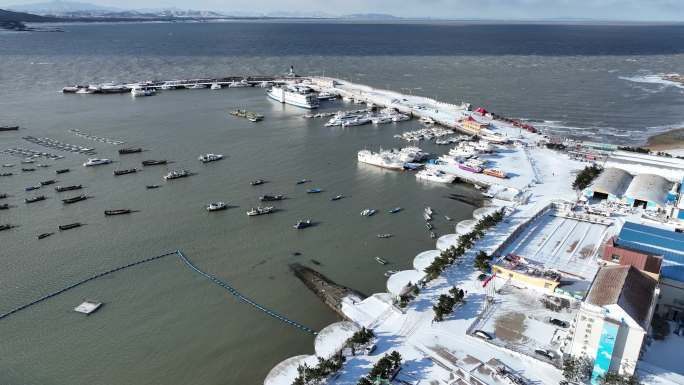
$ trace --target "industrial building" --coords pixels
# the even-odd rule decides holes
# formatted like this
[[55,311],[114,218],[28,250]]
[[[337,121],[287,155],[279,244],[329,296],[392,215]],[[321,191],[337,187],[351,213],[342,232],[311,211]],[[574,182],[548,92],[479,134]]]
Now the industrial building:
[[631,222],[626,222],[618,235],[605,244],[602,259],[606,262],[636,267],[650,275],[659,277],[661,291],[656,312],[667,319],[678,321],[684,319],[684,234],[677,232]]
[[592,184],[583,191],[583,197],[621,203],[633,207],[640,207],[647,210],[656,211],[665,210],[669,203],[673,203],[677,200],[678,192],[675,188],[676,184],[659,175],[653,174],[640,174],[633,176],[625,170],[617,168],[606,168],[596,179]]
[[657,280],[632,266],[609,265],[601,268],[594,279],[590,290],[571,326],[571,338],[565,351],[575,357],[587,356],[594,361],[591,384],[598,384],[598,378],[608,372],[633,375],[639,357],[644,339],[649,330],[659,292]]
[[657,210],[664,209],[668,201],[668,195],[673,184],[666,179],[658,175],[652,174],[640,174],[635,176],[624,194],[624,199],[626,204],[633,207],[641,207],[648,210]]
[[632,175],[622,169],[614,168],[607,168],[600,174],[592,184],[583,191],[583,195],[589,198],[606,199],[611,202],[621,200],[623,196],[633,179]]

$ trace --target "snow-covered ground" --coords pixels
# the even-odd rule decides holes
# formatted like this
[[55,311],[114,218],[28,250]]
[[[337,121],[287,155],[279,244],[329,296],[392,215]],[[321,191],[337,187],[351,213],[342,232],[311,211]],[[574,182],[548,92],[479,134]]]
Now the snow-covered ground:
[[[663,341],[653,340],[650,345],[646,347],[646,350],[641,359],[639,368],[646,372],[656,372],[660,375],[669,373],[667,377],[680,380],[679,384],[684,384],[684,367],[680,354],[684,349],[684,336],[679,336],[671,332]],[[675,324],[671,322],[671,331],[677,330]]]
[[[507,287],[502,294],[494,296],[494,307],[483,316],[484,328],[492,331],[496,339],[507,340],[508,349],[469,335],[468,331],[479,320],[492,286],[500,289],[504,282],[496,279],[485,289],[477,278],[481,273],[473,268],[474,255],[480,250],[491,253],[503,244],[518,227],[527,223],[552,202],[560,200],[574,201],[578,196],[571,186],[575,174],[587,164],[571,159],[565,155],[536,145],[542,137],[494,120],[492,131],[515,140],[516,144],[500,147],[496,154],[486,155],[492,166],[509,172],[510,178],[502,179],[477,174],[486,184],[494,184],[498,191],[512,191],[526,195],[526,200],[494,199],[496,206],[510,206],[512,213],[485,235],[459,262],[447,268],[441,276],[427,284],[405,309],[396,308],[391,294],[377,293],[362,301],[357,298],[346,298],[342,305],[342,312],[351,320],[359,325],[372,328],[377,337],[377,350],[371,354],[349,357],[342,370],[328,380],[328,384],[355,385],[384,354],[396,350],[403,356],[403,363],[399,378],[409,384],[459,384],[459,378],[474,384],[473,378],[485,384],[511,384],[494,370],[502,367],[534,384],[557,384],[562,378],[561,371],[533,354],[534,347],[557,350],[562,331],[547,322],[549,316],[569,321],[571,313],[552,313],[541,305],[537,293]],[[511,251],[563,270],[570,269],[590,281],[597,268],[591,258],[579,258],[591,247],[593,254],[606,233],[606,226],[545,215],[510,245]],[[350,95],[379,104],[396,107],[403,111],[419,109],[422,114],[439,121],[453,122],[471,113],[460,106],[437,102],[428,98],[406,95],[341,81],[337,87]],[[441,322],[433,322],[434,314],[432,308],[440,294],[445,294],[453,285],[467,291],[465,302]],[[292,383],[292,364],[311,358],[301,357],[297,360],[287,361],[268,377],[267,385]],[[390,279],[390,291],[396,293],[409,277],[413,283],[419,272],[408,272]],[[458,234],[448,234],[437,239],[436,250],[443,250],[457,242]],[[424,268],[439,252],[430,251],[417,256],[415,268]],[[478,116],[478,120],[489,120]]]

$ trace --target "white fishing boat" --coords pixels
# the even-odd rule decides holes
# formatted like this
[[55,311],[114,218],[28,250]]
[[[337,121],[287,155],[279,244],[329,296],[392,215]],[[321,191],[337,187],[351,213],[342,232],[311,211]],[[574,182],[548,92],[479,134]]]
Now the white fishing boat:
[[156,90],[152,88],[143,88],[135,87],[131,89],[131,96],[136,97],[151,96],[156,94]]
[[215,82],[211,84],[210,89],[213,90],[218,90],[222,89],[222,85],[219,84]]
[[455,179],[455,175],[448,174],[442,171],[438,170],[426,169],[428,170],[423,170],[416,173],[416,178],[420,180],[442,183],[452,183]]
[[224,202],[218,201],[220,202],[214,202],[207,205],[206,208],[207,211],[218,211],[222,210],[227,209],[227,204]]
[[84,167],[88,167],[100,165],[109,164],[113,162],[109,159],[91,158],[84,163],[83,164]]
[[220,160],[224,158],[224,155],[220,154],[216,154],[208,153],[209,154],[204,154],[199,156],[198,158],[201,162],[206,163],[212,162]]

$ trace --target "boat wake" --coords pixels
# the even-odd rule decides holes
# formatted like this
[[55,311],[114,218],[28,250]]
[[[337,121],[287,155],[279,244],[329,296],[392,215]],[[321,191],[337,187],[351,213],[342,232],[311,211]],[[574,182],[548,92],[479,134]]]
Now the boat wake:
[[[669,87],[673,87],[681,89],[684,89],[684,84],[669,80],[668,80],[663,77],[670,75],[678,75],[676,74],[652,74],[650,75],[639,75],[630,77],[620,76],[619,79],[624,80],[635,83],[650,84],[658,85],[662,86],[657,90],[654,91],[658,92],[661,91]],[[650,90],[648,91],[652,92],[655,90]]]

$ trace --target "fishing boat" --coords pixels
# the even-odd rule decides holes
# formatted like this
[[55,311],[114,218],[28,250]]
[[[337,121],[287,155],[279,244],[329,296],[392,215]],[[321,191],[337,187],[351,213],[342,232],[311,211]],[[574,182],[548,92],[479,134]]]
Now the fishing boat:
[[252,181],[249,183],[253,186],[261,185],[265,183],[266,183],[266,181],[262,179],[257,179]]
[[147,184],[146,189],[155,189],[161,187],[158,185],[148,185]]
[[112,163],[112,161],[108,159],[94,158],[90,158],[85,162],[83,164],[84,167],[90,167],[95,166],[108,164]]
[[388,233],[386,234],[379,234],[378,233],[377,238],[385,239],[386,238],[390,238],[394,235]]
[[129,154],[138,153],[142,152],[142,148],[138,147],[136,148],[123,148],[118,150],[118,152],[120,155]]
[[446,221],[452,221],[452,218],[448,216],[445,215],[444,218]]
[[311,188],[313,189],[309,189],[305,192],[309,194],[321,193],[322,191],[321,189],[317,188]]
[[0,204],[0,210],[6,210],[10,208],[9,204],[4,203],[6,204]]
[[166,164],[169,162],[166,160],[146,160],[142,161],[142,163],[143,166],[162,165]]
[[436,233],[431,231],[430,233],[430,237],[431,239],[435,239],[437,237]]
[[16,227],[15,225],[7,224],[2,224],[4,225],[0,225],[0,231],[8,230]]
[[170,180],[187,177],[191,175],[192,174],[188,171],[184,169],[181,169],[177,170],[173,170],[163,177],[166,180]]
[[47,233],[43,233],[37,236],[38,240],[46,238],[54,234],[53,232],[49,232]]
[[400,207],[396,207],[394,208],[388,211],[392,214],[400,212],[403,209]]
[[41,180],[40,185],[43,186],[51,185],[57,182],[54,180],[47,180],[46,181],[42,181]]
[[78,222],[74,222],[76,223],[72,223],[64,225],[60,225],[58,226],[59,230],[67,230],[75,228],[82,226],[82,223]]
[[332,198],[331,197],[331,201],[336,201],[341,199],[345,197],[342,195],[338,195],[336,196]]
[[9,163],[5,163],[7,164],[3,164],[2,167],[7,168],[13,167],[16,165]]
[[228,208],[227,204],[224,202],[218,201],[220,202],[215,202],[211,203],[206,206],[206,210],[211,212],[214,211],[219,211],[224,210]]
[[1,126],[0,127],[0,131],[15,131],[19,129],[19,126],[11,126],[3,125]]
[[284,199],[286,198],[282,195],[264,195],[259,197],[259,200],[263,202],[268,201],[279,201]]
[[432,215],[433,213],[432,207],[428,206],[424,209],[424,213],[429,214],[427,215]]
[[14,174],[10,172],[6,172],[4,173],[0,173],[0,176],[4,177],[11,176]]
[[64,192],[69,191],[82,189],[83,186],[81,185],[72,185],[70,186],[56,186],[55,189],[56,192]]
[[41,201],[46,199],[47,198],[43,195],[39,195],[41,196],[37,196],[25,199],[25,203],[27,203],[27,204],[36,202]]
[[248,216],[255,216],[269,214],[273,212],[274,208],[270,206],[264,207],[259,206],[259,207],[254,208],[250,209],[247,213]]
[[424,220],[427,222],[432,220],[432,218],[430,214],[424,212],[423,215]]
[[136,173],[138,170],[134,168],[131,169],[115,170],[113,173],[114,176],[119,176],[127,174]]
[[393,270],[389,270],[384,273],[385,278],[386,277],[389,277],[397,273],[398,272]]
[[89,198],[85,195],[81,195],[73,197],[62,199],[62,202],[65,204],[71,204],[88,199]]
[[303,229],[311,226],[312,224],[311,220],[309,219],[308,219],[304,221],[298,221],[293,227],[293,228],[298,229]]
[[60,169],[55,171],[57,175],[58,174],[62,174],[70,172],[70,169],[66,168],[68,169]]
[[48,168],[51,166],[47,164],[38,163],[40,164],[36,164],[37,167],[44,168]]
[[36,170],[35,168],[21,168],[21,171],[24,172],[32,172]]
[[199,156],[198,159],[199,160],[204,163],[214,162],[220,160],[224,158],[224,155],[220,154],[207,153]]
[[367,216],[369,217],[374,215],[377,211],[377,210],[370,208],[368,209],[364,209],[361,213],[362,216]]
[[115,209],[111,210],[106,210],[104,211],[104,215],[109,216],[119,215],[128,214],[133,212],[133,210],[129,209]]
[[482,172],[486,175],[493,176],[499,178],[504,179],[508,178],[505,172],[499,169],[492,168],[488,168]]
[[388,264],[388,262],[382,258],[380,257],[375,257],[375,260],[382,265],[384,265]]
[[3,194],[0,194],[0,199],[5,199],[9,197],[9,195],[5,193],[1,193]]
[[25,187],[25,191],[33,191],[39,189],[40,189],[41,185],[39,184],[31,186],[29,186]]
[[310,182],[312,180],[307,179],[303,179],[298,181],[297,180],[296,184],[302,184]]
[[432,230],[434,228],[432,224],[428,222],[428,224],[427,222],[425,226],[428,230]]

